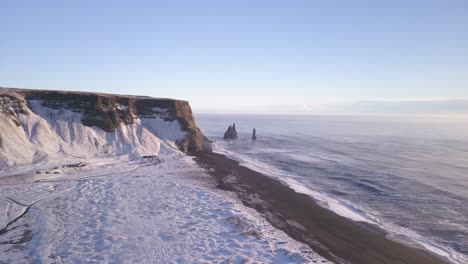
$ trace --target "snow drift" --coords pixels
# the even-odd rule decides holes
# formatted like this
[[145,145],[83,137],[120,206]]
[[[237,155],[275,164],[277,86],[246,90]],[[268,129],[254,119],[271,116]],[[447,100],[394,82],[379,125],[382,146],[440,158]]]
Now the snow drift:
[[16,165],[47,162],[61,156],[80,158],[100,157],[121,155],[136,156],[169,154],[176,151],[193,152],[209,150],[210,146],[208,141],[196,126],[190,107],[186,101],[145,97],[73,92],[46,91],[0,88],[0,170]]

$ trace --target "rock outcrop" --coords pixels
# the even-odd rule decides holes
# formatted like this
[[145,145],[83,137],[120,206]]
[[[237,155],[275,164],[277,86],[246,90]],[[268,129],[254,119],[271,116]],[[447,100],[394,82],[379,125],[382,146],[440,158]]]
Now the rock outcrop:
[[227,130],[224,134],[224,139],[227,140],[233,140],[238,138],[237,131],[236,132],[235,122],[234,124],[229,126]]
[[256,140],[257,139],[256,134],[256,129],[254,128],[253,127],[252,140]]
[[[180,130],[185,132],[185,137],[177,140],[176,144],[181,151],[190,152],[211,151],[211,144],[196,125],[189,103],[186,101],[162,98],[156,98],[141,96],[119,95],[97,93],[39,90],[4,88],[0,88],[0,115],[11,120],[20,128],[22,119],[31,113],[40,114],[35,112],[38,105],[51,111],[62,111],[66,110],[80,115],[82,125],[89,127],[97,127],[108,133],[118,130],[122,125],[143,124],[145,120],[155,118],[171,123],[176,120],[180,125]],[[158,137],[158,127],[147,127]],[[2,142],[2,135],[0,135],[0,142]]]

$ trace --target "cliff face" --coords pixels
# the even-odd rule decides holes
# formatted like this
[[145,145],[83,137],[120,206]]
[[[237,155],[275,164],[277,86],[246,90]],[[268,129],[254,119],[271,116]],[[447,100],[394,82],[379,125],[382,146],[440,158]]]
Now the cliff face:
[[[59,142],[70,140],[70,135],[76,138],[76,133],[85,133],[79,131],[78,126],[84,126],[94,129],[97,134],[101,135],[101,129],[103,141],[108,141],[109,135],[122,134],[122,130],[131,129],[135,133],[135,137],[148,133],[161,140],[172,140],[182,152],[196,152],[212,150],[209,141],[196,125],[190,106],[187,101],[136,96],[117,95],[94,93],[35,90],[0,88],[0,117],[7,120],[19,128],[17,134],[26,133],[25,138],[37,145],[34,139],[38,136],[36,130],[50,130],[57,134]],[[2,119],[0,130],[0,145],[0,151],[8,138],[5,134],[9,133]],[[169,127],[179,127],[178,131],[170,131]],[[89,129],[85,129],[87,133],[91,133]],[[44,127],[48,121],[48,128]],[[91,138],[95,134],[86,136]],[[138,140],[142,145],[147,146]],[[127,148],[131,147],[131,143]]]

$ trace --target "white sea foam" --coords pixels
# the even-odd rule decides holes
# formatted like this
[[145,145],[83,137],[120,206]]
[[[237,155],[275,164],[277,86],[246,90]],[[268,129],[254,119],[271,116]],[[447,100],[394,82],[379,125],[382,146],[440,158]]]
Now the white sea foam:
[[251,169],[265,174],[276,179],[295,190],[296,192],[306,194],[316,201],[319,205],[334,212],[339,215],[355,221],[364,222],[378,226],[388,232],[387,238],[415,247],[424,248],[455,263],[468,263],[466,256],[448,247],[440,245],[420,235],[411,229],[398,226],[390,222],[380,219],[367,209],[362,209],[346,200],[335,198],[329,195],[314,189],[312,186],[308,186],[300,181],[301,177],[296,176],[276,168],[264,162],[259,161],[252,158],[247,155],[228,150],[226,145],[230,142],[217,142],[213,144],[215,152],[222,154],[240,162],[240,164]]
[[297,192],[309,195],[312,198],[321,206],[331,210],[344,217],[357,221],[367,222],[376,225],[378,220],[374,217],[363,212],[354,207],[348,202],[336,199],[326,194],[306,186],[298,180],[299,178],[263,162],[251,158],[246,155],[241,154],[230,151],[224,148],[222,143],[218,143],[214,145],[214,151],[218,153],[223,154],[240,162],[240,164],[253,170],[261,172],[268,176],[273,177],[288,186]]

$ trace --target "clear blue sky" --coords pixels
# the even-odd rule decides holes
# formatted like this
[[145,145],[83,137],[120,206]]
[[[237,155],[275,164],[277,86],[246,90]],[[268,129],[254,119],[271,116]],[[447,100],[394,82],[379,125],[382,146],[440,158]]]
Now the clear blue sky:
[[457,99],[468,97],[468,0],[458,0],[328,1],[238,1],[47,1],[2,0],[0,4],[1,19],[0,28],[0,86],[44,89],[83,90],[177,98],[190,100],[195,111],[239,111],[274,108],[278,105],[296,105],[300,108],[314,109],[315,105],[381,100],[386,101],[412,100]]

